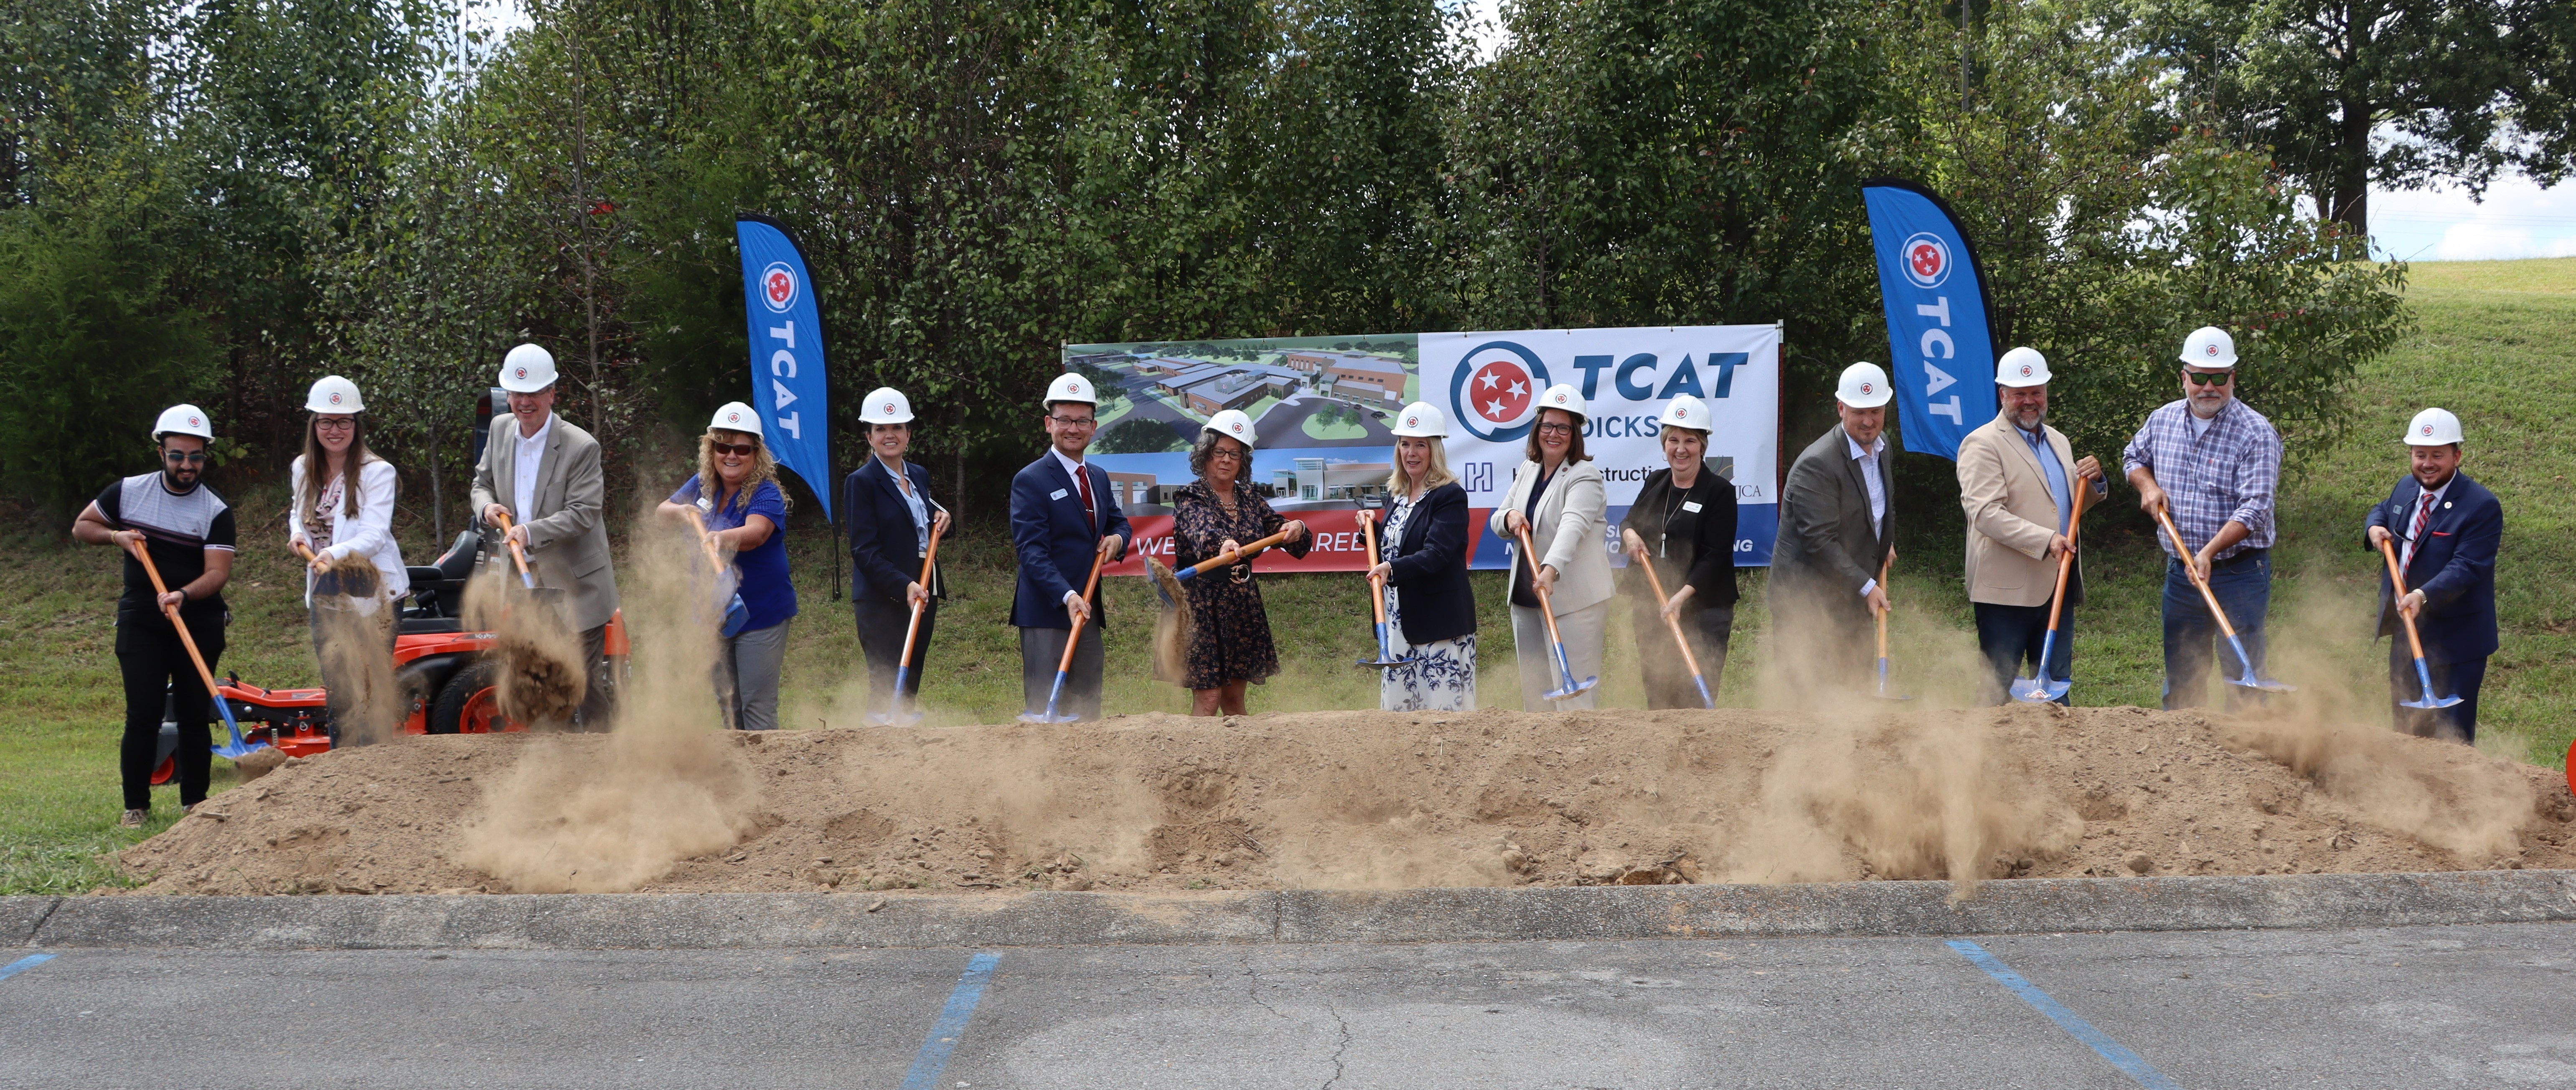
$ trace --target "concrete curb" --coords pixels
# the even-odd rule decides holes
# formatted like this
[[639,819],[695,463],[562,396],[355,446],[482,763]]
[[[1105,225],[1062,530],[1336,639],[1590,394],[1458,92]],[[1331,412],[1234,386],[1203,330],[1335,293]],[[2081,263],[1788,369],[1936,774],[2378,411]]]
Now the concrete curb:
[[1233,892],[1184,895],[1049,892],[974,896],[852,893],[242,897],[141,896],[0,898],[0,926],[18,945],[50,947],[168,947],[246,949],[549,949],[1047,946],[1108,944],[1392,943],[1738,937],[1959,935],[2081,931],[2355,927],[2576,920],[2576,870],[1990,881],[1972,900],[1953,905],[1943,882],[1861,882],[1805,885]]

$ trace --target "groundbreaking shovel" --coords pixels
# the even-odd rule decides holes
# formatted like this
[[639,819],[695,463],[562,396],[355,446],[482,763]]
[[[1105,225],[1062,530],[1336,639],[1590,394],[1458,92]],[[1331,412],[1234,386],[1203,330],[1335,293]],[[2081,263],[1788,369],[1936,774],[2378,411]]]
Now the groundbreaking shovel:
[[[870,724],[908,726],[920,721],[924,715],[917,708],[907,713],[903,706],[903,691],[911,672],[911,663],[922,618],[928,601],[927,596],[921,601],[913,603],[906,637],[896,673],[892,704],[885,713],[868,715]],[[918,581],[926,590],[931,586],[937,550],[941,535],[935,520],[929,536],[921,574]]]
[[[1087,612],[1072,622],[1066,645],[1044,711],[1026,710],[1018,717],[1020,722],[1037,723],[1063,723],[1076,721],[1076,715],[1058,715],[1059,702],[1069,677],[1069,671],[1077,650],[1083,625],[1089,616]],[[1107,552],[1105,546],[1096,548],[1095,558],[1081,599],[1088,604],[1098,583]]]
[[1359,659],[1355,664],[1360,666],[1384,668],[1408,664],[1419,660],[1418,654],[1398,659],[1391,654],[1384,596],[1385,583],[1373,573],[1381,560],[1371,514],[1363,510],[1355,516],[1363,522],[1362,531],[1366,544],[1366,560],[1371,573],[1368,579],[1373,610],[1375,632],[1379,653],[1376,659]]
[[1554,617],[1549,592],[1536,584],[1536,570],[1539,566],[1525,520],[1516,532],[1522,558],[1532,575],[1532,589],[1536,594],[1551,642],[1562,683],[1560,688],[1541,694],[1550,701],[1570,700],[1596,687],[1600,681],[1597,676],[1584,679],[1578,683],[1572,674],[1569,659]]
[[[260,748],[267,748],[266,743],[254,744],[246,743],[228,701],[219,690],[207,664],[175,607],[164,606],[164,613],[172,624],[197,671],[211,700],[229,731],[229,744],[219,744],[212,747],[214,753],[237,761]],[[169,592],[142,542],[137,541],[128,548],[142,565],[157,595]]]
[[[1888,690],[1889,671],[1887,610],[1877,612],[1876,625],[1877,648],[1876,669],[1877,688],[1873,696],[1877,699],[1894,702],[1911,701],[1912,695],[1891,694]],[[1883,561],[1881,574],[1878,581],[1880,589],[1884,592],[1892,565],[1892,555]]]
[[533,591],[537,586],[529,567],[522,545],[515,539],[508,537],[512,524],[510,516],[505,512],[500,514],[498,526],[525,589]]
[[2016,678],[2009,694],[2017,701],[2025,703],[2051,703],[2065,696],[2071,686],[2071,679],[2056,679],[2048,676],[2054,641],[2059,637],[2061,613],[2074,559],[2074,547],[2088,489],[2082,488],[2080,480],[2072,501],[2073,509],[2069,518],[2067,536],[2069,547],[2061,559],[2056,586],[2052,599],[2050,618],[2034,678]]
[[702,513],[693,505],[683,505],[684,516],[693,530],[712,569],[718,592],[726,597],[719,629],[720,638],[730,639],[741,632],[749,620],[748,610],[737,589],[725,589],[725,582],[738,580],[730,564],[726,562],[719,547],[706,528]]
[[[2399,614],[2407,635],[2419,680],[2419,700],[2397,701],[2401,706],[2429,710],[2450,707],[2462,703],[2460,696],[2435,697],[2429,675],[2429,670],[2414,617],[2411,613],[2401,610]],[[2393,587],[2392,603],[2408,593],[2399,564],[2393,541],[2382,540],[2381,550],[2387,566]]]
[[2171,540],[2190,578],[2199,591],[2224,636],[2239,658],[2244,670],[2243,677],[2227,679],[2230,684],[2266,692],[2294,692],[2297,687],[2280,681],[2260,677],[2232,624],[2219,604],[2206,580],[2190,560],[2192,552],[2180,536],[2166,511],[2160,508],[2155,513],[2155,517]]
[[[1713,709],[1715,705],[1703,673],[1676,617],[1664,612],[1663,618],[1690,671],[1705,708]],[[1656,607],[1660,612],[1668,599],[1655,567],[1641,547],[1634,555],[1636,561],[1643,568],[1655,598]],[[1882,665],[1884,661],[1884,653],[1882,648]]]

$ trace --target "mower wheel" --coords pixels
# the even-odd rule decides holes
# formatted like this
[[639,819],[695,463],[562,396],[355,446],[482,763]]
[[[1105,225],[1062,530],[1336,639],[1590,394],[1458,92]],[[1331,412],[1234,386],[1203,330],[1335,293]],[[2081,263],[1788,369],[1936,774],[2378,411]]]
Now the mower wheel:
[[475,661],[462,666],[448,680],[430,706],[424,727],[428,734],[486,733],[521,729],[499,713],[494,685],[498,674],[496,665],[488,661]]

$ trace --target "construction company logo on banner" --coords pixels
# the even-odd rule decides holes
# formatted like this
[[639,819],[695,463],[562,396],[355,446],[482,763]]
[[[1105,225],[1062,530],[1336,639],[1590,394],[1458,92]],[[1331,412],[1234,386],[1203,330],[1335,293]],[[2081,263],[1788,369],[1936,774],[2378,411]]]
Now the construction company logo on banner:
[[1966,237],[1943,202],[1923,187],[1893,179],[1870,179],[1862,189],[1875,247],[1884,312],[1891,344],[1891,367],[1904,449],[1954,459],[1964,434],[1992,419],[1999,412],[1993,380],[1996,357],[1989,330],[1986,289]]
[[1135,524],[1136,546],[1112,574],[1136,574],[1145,555],[1172,562],[1171,494],[1193,481],[1186,453],[1208,419],[1231,408],[1250,417],[1255,435],[1250,481],[1284,517],[1306,521],[1317,540],[1302,561],[1274,551],[1256,562],[1257,570],[1363,570],[1366,550],[1353,518],[1360,509],[1383,510],[1396,440],[1388,428],[1403,405],[1420,399],[1442,409],[1452,422],[1443,453],[1473,505],[1474,568],[1507,567],[1505,542],[1485,531],[1485,518],[1507,495],[1545,391],[1557,383],[1572,384],[1588,403],[1583,442],[1608,484],[1609,526],[1602,543],[1617,564],[1616,530],[1647,474],[1665,466],[1657,420],[1667,399],[1684,393],[1703,398],[1714,414],[1706,464],[1737,483],[1740,511],[1735,555],[1739,566],[1767,566],[1776,525],[1781,330],[1776,325],[1374,335],[1065,346],[1065,366],[1093,383],[1101,399],[1090,461],[1108,472],[1117,499]]
[[737,219],[737,237],[746,293],[753,395],[750,402],[763,422],[762,438],[778,463],[803,479],[830,518],[834,487],[823,340],[816,300],[804,287],[810,281],[800,252],[779,223],[766,217],[745,215]]

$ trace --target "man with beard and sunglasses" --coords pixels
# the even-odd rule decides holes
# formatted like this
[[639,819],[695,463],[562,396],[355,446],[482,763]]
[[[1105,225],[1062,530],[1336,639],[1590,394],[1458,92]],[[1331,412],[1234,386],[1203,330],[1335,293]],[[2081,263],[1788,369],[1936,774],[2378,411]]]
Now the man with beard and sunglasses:
[[[236,532],[233,509],[202,480],[213,435],[206,412],[185,403],[163,411],[152,433],[162,465],[159,471],[128,476],[108,486],[77,518],[72,535],[85,544],[114,546],[125,552],[115,647],[127,705],[119,758],[124,800],[123,827],[142,827],[148,817],[150,778],[157,761],[165,698],[173,705],[179,736],[174,756],[182,811],[191,810],[207,796],[211,766],[211,698],[164,608],[174,606],[211,672],[223,649],[228,615],[221,593],[233,566]],[[140,543],[169,591],[159,594],[130,548]]]
[[[2180,355],[2183,398],[2156,409],[2123,452],[2124,472],[2139,493],[2142,511],[2168,513],[2184,541],[2177,543],[2158,535],[2170,557],[2162,604],[2166,677],[2162,706],[2171,709],[2205,705],[2210,664],[2221,654],[2233,660],[2236,651],[2217,647],[2220,631],[2190,575],[2197,569],[2238,634],[2251,663],[2228,661],[2219,668],[2230,677],[2260,676],[2265,653],[2264,630],[2271,574],[2268,551],[2275,541],[2275,504],[2283,445],[2270,421],[2238,399],[2237,355],[2230,335],[2212,326],[2191,332]],[[2230,685],[2229,707],[2251,703],[2245,689]]]

